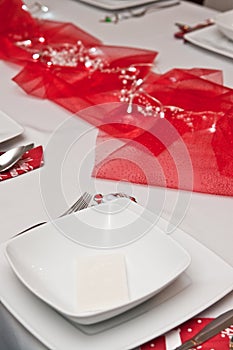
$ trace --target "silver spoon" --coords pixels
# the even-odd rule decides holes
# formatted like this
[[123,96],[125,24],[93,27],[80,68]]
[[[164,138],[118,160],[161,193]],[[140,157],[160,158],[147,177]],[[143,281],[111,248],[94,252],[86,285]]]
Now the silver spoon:
[[23,146],[19,146],[11,149],[7,151],[0,156],[0,172],[6,171],[7,170],[13,166],[22,156],[23,154],[33,148],[34,144],[33,143]]

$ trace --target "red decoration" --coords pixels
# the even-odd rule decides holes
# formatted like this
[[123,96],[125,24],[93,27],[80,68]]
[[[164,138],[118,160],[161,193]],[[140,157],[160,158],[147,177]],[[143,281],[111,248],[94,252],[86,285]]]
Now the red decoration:
[[[24,67],[13,80],[28,94],[51,100],[99,128],[96,153],[96,162],[92,176],[108,179],[134,182],[146,185],[162,186],[206,193],[233,196],[233,190],[233,90],[222,85],[222,74],[219,70],[197,69],[175,69],[160,75],[152,71],[153,63],[158,52],[134,48],[110,46],[105,45],[98,39],[72,24],[45,20],[34,18],[23,7],[22,0],[0,0],[0,58],[18,63]],[[103,147],[104,141],[113,144],[111,152],[106,153]],[[121,141],[120,145],[116,146],[116,140]]]

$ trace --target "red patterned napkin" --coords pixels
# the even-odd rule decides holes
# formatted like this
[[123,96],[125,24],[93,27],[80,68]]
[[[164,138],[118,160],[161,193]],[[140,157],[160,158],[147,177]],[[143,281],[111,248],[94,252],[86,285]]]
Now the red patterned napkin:
[[26,173],[42,166],[43,164],[43,150],[42,146],[38,146],[24,153],[23,155],[17,163],[11,168],[10,169],[0,173],[0,181],[2,181],[19,176],[20,175]]
[[[181,344],[188,340],[194,336],[205,326],[213,319],[211,318],[193,318],[180,326],[173,331],[176,331],[181,340]],[[229,350],[229,343],[230,339],[233,335],[233,324],[232,326],[222,331],[217,335],[212,338],[201,345],[193,348],[193,350]],[[161,336],[141,346],[141,350],[153,350],[151,349],[160,350],[166,350],[166,336]]]

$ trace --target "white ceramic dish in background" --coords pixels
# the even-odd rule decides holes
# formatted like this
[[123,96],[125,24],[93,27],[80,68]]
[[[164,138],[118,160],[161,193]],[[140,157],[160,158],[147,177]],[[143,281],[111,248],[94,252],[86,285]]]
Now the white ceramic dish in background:
[[0,111],[0,143],[9,140],[14,137],[18,136],[23,133],[24,129],[16,122],[12,119],[5,113],[2,111]]
[[192,32],[188,33],[184,35],[185,40],[199,47],[230,58],[233,58],[233,42],[232,42],[224,35],[219,31],[216,25],[211,25],[213,26],[208,27]]
[[[187,270],[162,292],[135,308],[107,321],[95,325],[85,326],[80,329],[71,323],[28,290],[19,280],[11,269],[3,252],[5,244],[0,248],[0,273],[1,277],[0,292],[0,300],[5,306],[23,326],[49,349],[64,350],[75,350],[79,349],[92,350],[108,350],[131,349],[161,335],[203,311],[218,301],[233,289],[233,269],[215,254],[187,234],[177,228],[172,234],[173,238],[187,250],[191,256],[191,263]],[[159,225],[165,229],[168,223],[164,220],[160,219]]]
[[[6,253],[11,266],[18,277],[33,293],[72,321],[82,324],[90,324],[105,320],[124,312],[143,302],[158,293],[176,279],[190,265],[190,257],[183,247],[157,227],[144,219],[143,214],[139,215],[135,214],[135,207],[143,208],[126,198],[121,198],[107,203],[93,207],[59,219],[52,223],[48,223],[14,239],[7,244]],[[89,311],[82,311],[78,305],[77,298],[77,282],[76,277],[79,272],[79,267],[77,263],[77,257],[101,256],[105,254],[115,254],[120,254],[125,257],[129,295],[129,299],[112,308]]]
[[137,6],[146,5],[159,2],[164,2],[168,0],[147,0],[145,3],[145,0],[98,0],[78,0],[81,2],[98,7],[99,7],[106,10],[122,10]]
[[215,18],[215,22],[218,29],[228,38],[232,41],[232,46],[233,44],[233,10],[231,10],[218,14]]

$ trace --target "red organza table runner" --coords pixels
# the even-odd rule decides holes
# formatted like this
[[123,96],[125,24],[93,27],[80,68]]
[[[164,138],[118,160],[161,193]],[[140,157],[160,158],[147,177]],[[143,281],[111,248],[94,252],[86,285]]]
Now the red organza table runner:
[[[199,192],[232,196],[233,190],[233,90],[222,85],[222,72],[212,69],[174,69],[163,74],[153,73],[153,64],[158,52],[134,48],[105,45],[98,39],[72,24],[33,18],[29,12],[25,11],[20,0],[0,0],[0,59],[17,63],[22,66],[20,71],[13,79],[26,93],[55,102],[100,129],[96,144],[96,160],[92,175],[100,178],[133,182],[146,185],[160,186]],[[107,152],[105,145],[109,145]]]

